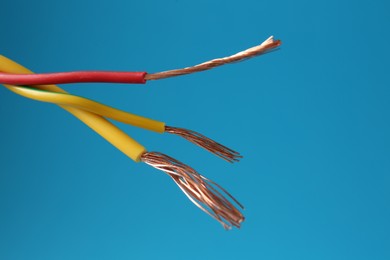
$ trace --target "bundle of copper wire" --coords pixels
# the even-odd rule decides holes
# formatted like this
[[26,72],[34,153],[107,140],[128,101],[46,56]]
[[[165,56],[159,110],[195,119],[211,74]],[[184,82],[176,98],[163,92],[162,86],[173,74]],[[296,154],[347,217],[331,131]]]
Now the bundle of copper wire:
[[196,171],[194,169],[171,157],[157,152],[146,152],[141,157],[142,161],[168,174],[191,201],[197,206],[222,224],[226,229],[230,229],[231,226],[240,227],[240,223],[245,220],[243,214],[224,196],[227,196],[233,200],[237,205],[243,209],[243,206],[223,188],[214,182],[201,175]]

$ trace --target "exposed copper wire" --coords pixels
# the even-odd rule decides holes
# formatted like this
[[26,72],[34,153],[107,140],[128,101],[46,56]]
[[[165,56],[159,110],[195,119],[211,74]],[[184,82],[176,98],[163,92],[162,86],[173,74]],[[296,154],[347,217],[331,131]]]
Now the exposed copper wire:
[[223,65],[230,63],[236,62],[251,58],[259,55],[264,54],[277,47],[281,45],[281,40],[274,40],[272,36],[259,45],[248,49],[227,57],[219,58],[208,61],[191,67],[187,67],[182,69],[178,69],[149,74],[145,74],[145,80],[156,80],[171,77],[183,75],[202,71],[207,70]]
[[213,140],[195,131],[177,127],[165,126],[165,132],[173,134],[180,136],[197,145],[205,149],[214,154],[231,163],[239,161],[243,157],[239,153]]
[[241,223],[245,219],[241,212],[224,196],[226,196],[233,200],[239,207],[244,208],[232,195],[230,195],[227,191],[217,184],[201,175],[192,168],[169,156],[156,152],[145,152],[141,157],[142,161],[168,174],[191,201],[197,206],[212,217],[221,223],[225,229],[229,229],[234,226],[239,228]]

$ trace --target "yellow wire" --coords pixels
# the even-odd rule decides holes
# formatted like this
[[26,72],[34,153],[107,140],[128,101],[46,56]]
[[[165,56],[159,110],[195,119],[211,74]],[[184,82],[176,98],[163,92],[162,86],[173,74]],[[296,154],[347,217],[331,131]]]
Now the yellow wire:
[[165,133],[165,123],[136,115],[111,107],[89,99],[78,96],[67,94],[65,93],[51,92],[43,90],[26,87],[17,86],[13,86],[10,90],[22,96],[32,99],[44,102],[54,103],[60,105],[65,105],[80,108],[99,115],[113,119],[117,121],[160,133]]
[[[103,117],[85,110],[68,106],[60,105],[59,106],[72,114],[83,122],[95,131],[129,157],[139,163],[141,155],[147,150],[143,146],[122,131]],[[0,56],[0,71],[8,73],[32,74],[33,72],[11,60],[1,55]],[[67,92],[54,85],[37,85],[36,88],[43,90],[67,94]],[[11,90],[11,89],[16,86],[4,84],[4,86]]]

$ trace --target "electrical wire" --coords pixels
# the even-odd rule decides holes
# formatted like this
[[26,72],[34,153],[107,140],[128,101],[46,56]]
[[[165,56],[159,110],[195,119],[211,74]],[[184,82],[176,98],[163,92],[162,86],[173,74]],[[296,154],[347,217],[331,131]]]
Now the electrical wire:
[[231,163],[239,161],[242,157],[239,153],[195,131],[176,127],[168,126],[163,122],[140,116],[114,108],[86,98],[66,93],[53,92],[36,88],[23,86],[14,86],[7,88],[11,91],[24,97],[43,102],[53,103],[59,105],[64,105],[74,107],[88,111],[113,120],[159,133],[167,133],[176,135],[182,137]]
[[221,223],[224,228],[229,229],[234,226],[239,228],[245,218],[239,209],[244,207],[223,188],[211,180],[201,175],[191,167],[167,155],[157,152],[150,152],[143,146],[106,119],[107,118],[160,133],[167,133],[177,135],[211,152],[229,162],[235,162],[242,158],[239,153],[197,132],[183,128],[168,126],[163,122],[135,115],[100,103],[86,98],[70,94],[53,84],[81,83],[86,82],[102,82],[119,83],[142,84],[149,80],[155,80],[188,74],[211,69],[223,65],[248,59],[271,51],[280,46],[281,40],[274,40],[272,36],[261,44],[227,57],[215,59],[190,67],[148,74],[144,72],[84,71],[34,74],[29,70],[9,59],[0,55],[0,83],[15,93],[28,98],[44,102],[54,103],[72,114],[136,162],[143,162],[168,174],[189,199],[202,210]]
[[241,61],[264,54],[280,46],[282,41],[278,40],[274,40],[272,35],[261,44],[230,56],[211,60],[202,63],[195,66],[149,74],[145,72],[119,72],[97,71],[84,71],[68,72],[50,73],[36,74],[32,75],[27,73],[22,74],[12,73],[0,73],[0,84],[27,85],[56,84],[76,83],[97,82],[123,83],[142,84],[149,80],[156,80],[183,75],[207,70],[227,64]]

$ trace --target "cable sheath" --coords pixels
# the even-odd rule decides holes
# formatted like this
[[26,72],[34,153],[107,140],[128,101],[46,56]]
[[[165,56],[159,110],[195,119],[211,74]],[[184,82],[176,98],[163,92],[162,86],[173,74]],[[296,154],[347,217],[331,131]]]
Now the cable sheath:
[[79,83],[96,82],[104,83],[102,82],[119,83],[142,84],[146,83],[145,76],[147,72],[124,72],[102,71],[76,71],[74,72],[62,72],[54,73],[32,74],[22,73],[24,74],[10,73],[0,73],[0,84],[27,85],[57,84]]
[[140,116],[124,111],[100,103],[89,99],[65,93],[52,92],[45,90],[22,86],[13,86],[10,90],[17,94],[34,100],[62,105],[70,106],[88,111],[123,123],[128,124],[148,130],[160,133],[165,133],[165,123],[155,120]]

